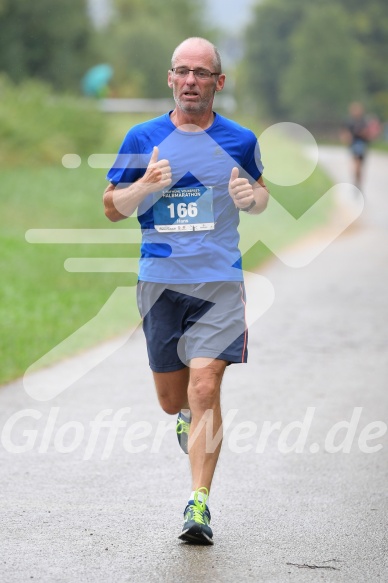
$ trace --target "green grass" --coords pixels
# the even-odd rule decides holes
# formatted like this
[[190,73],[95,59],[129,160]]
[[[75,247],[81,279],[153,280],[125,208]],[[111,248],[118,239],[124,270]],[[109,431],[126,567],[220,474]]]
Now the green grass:
[[[110,224],[103,214],[102,193],[105,184],[104,171],[93,170],[83,164],[79,169],[69,170],[59,167],[34,169],[2,170],[2,183],[4,192],[8,194],[8,203],[3,206],[1,221],[1,243],[3,258],[0,315],[3,331],[0,341],[0,350],[2,357],[0,376],[1,382],[17,377],[31,364],[93,317],[108,299],[117,286],[135,285],[137,277],[133,274],[85,273],[69,273],[64,268],[64,261],[69,257],[125,257],[138,255],[138,245],[46,244],[32,244],[25,241],[25,234],[28,229],[83,228],[110,228]],[[121,332],[135,321],[135,306],[128,306],[128,320],[124,323],[122,306],[118,306],[117,314],[90,338],[83,339],[82,344],[71,349],[81,349]],[[113,228],[124,228],[129,223],[117,225]]]
[[388,152],[388,141],[386,140],[380,140],[375,142],[374,141],[371,145],[371,148],[374,149],[385,152]]
[[32,79],[17,85],[13,83],[4,75],[0,73],[0,163],[1,167],[36,166],[42,164],[57,164],[64,154],[72,152],[92,152],[101,147],[106,133],[105,125],[106,117],[98,110],[96,100],[81,99],[67,95],[54,95],[47,85]]
[[[31,229],[81,228],[96,229],[124,229],[135,226],[137,220],[133,219],[112,225],[103,215],[102,194],[105,187],[105,170],[90,169],[84,156],[81,166],[72,170],[63,168],[60,164],[43,167],[2,168],[2,189],[5,199],[2,206],[1,225],[1,245],[3,257],[0,314],[2,333],[0,341],[1,363],[0,384],[22,375],[28,367],[83,326],[85,334],[75,334],[72,342],[65,345],[52,356],[54,360],[84,349],[123,332],[139,320],[134,301],[127,303],[124,297],[88,334],[86,325],[99,311],[118,287],[134,287],[137,275],[128,273],[69,273],[63,266],[67,258],[102,257],[138,257],[139,245],[109,244],[31,244],[26,241],[25,232]],[[330,186],[330,182],[319,169],[305,183],[291,187],[271,185],[271,194],[295,217],[301,216]],[[285,246],[292,242],[280,215],[274,209],[260,217],[242,215],[241,236],[244,244],[260,239],[268,240],[266,233],[276,234],[278,246]],[[147,116],[118,115],[107,117],[108,130],[102,151],[106,153],[115,152],[128,128],[135,123],[144,120]],[[244,257],[244,269],[254,269],[265,259],[271,256],[271,251],[260,241]],[[331,209],[329,203],[324,211],[301,230],[293,233],[292,240],[327,220]],[[302,162],[301,154],[293,152],[294,156]]]

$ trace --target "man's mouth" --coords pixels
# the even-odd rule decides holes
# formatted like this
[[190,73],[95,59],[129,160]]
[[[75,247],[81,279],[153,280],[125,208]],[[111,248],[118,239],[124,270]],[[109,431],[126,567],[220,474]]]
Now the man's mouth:
[[187,91],[182,94],[186,97],[197,97],[199,95],[198,92],[194,91]]

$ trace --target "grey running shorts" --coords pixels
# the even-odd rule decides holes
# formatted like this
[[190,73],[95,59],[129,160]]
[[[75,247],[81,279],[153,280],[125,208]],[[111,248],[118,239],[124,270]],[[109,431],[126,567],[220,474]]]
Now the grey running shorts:
[[139,311],[143,321],[143,329],[145,334],[150,367],[155,372],[169,372],[179,370],[189,365],[192,358],[206,357],[224,360],[230,363],[247,363],[247,332],[245,318],[245,290],[243,282],[213,282],[194,284],[167,284],[139,281],[137,288],[137,299]]

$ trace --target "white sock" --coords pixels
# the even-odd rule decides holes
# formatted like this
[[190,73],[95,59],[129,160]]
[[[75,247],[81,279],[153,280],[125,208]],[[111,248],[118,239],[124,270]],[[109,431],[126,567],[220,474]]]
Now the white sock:
[[[205,499],[205,495],[202,491],[198,492],[198,501],[202,503]],[[194,498],[196,491],[192,491],[190,496],[189,501],[192,500],[194,500]],[[206,501],[206,504],[209,509],[209,496]]]
[[187,421],[187,422],[191,422],[191,410],[189,409],[181,409],[181,412]]

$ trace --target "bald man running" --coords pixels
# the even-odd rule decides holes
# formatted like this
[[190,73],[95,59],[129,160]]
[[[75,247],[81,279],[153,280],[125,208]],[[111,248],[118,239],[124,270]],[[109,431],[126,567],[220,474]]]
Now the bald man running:
[[221,383],[227,364],[247,362],[247,333],[245,321],[245,294],[238,231],[239,213],[259,214],[267,207],[268,193],[262,177],[263,168],[257,139],[252,132],[213,111],[214,96],[224,88],[225,76],[222,72],[220,56],[215,46],[204,38],[188,38],[175,49],[166,79],[175,99],[175,110],[129,129],[116,161],[107,176],[110,183],[104,193],[105,214],[112,221],[124,220],[136,210],[142,231],[142,243],[137,294],[150,364],[160,405],[168,414],[178,414],[177,432],[180,445],[189,456],[193,486],[184,513],[184,524],[179,538],[187,542],[213,545],[213,534],[210,526],[209,493],[221,446],[222,424],[220,401]]

